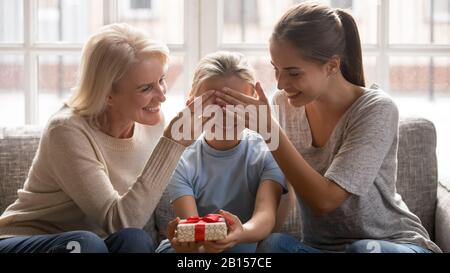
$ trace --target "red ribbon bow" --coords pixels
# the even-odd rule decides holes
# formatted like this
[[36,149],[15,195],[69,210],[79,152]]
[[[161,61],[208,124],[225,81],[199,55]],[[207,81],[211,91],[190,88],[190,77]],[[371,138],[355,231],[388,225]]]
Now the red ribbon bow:
[[190,217],[185,220],[181,220],[178,224],[188,224],[195,223],[195,240],[198,241],[204,241],[205,239],[205,227],[206,223],[212,223],[219,222],[222,217],[222,215],[218,214],[209,214],[203,217],[195,216]]

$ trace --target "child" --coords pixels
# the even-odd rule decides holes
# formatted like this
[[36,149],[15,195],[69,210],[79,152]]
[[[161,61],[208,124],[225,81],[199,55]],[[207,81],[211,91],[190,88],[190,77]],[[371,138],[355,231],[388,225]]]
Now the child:
[[[227,130],[237,130],[239,126],[233,126],[225,122],[225,126],[214,126],[208,130],[192,145],[183,153],[168,189],[175,213],[178,217],[168,225],[168,240],[163,240],[156,252],[255,252],[257,242],[267,237],[271,232],[275,224],[279,202],[282,194],[288,192],[284,176],[272,156],[261,136],[254,132],[246,129],[235,133],[233,140],[225,139]],[[208,55],[201,60],[195,72],[192,89],[189,95],[188,102],[201,95],[208,90],[218,90],[226,87],[242,91],[247,95],[254,95],[254,72],[242,54],[222,51]],[[174,233],[180,217],[185,219],[191,216],[202,216],[220,211],[228,223],[228,236],[223,240],[211,242],[182,243],[178,242]],[[217,139],[213,134],[222,129],[225,140]]]

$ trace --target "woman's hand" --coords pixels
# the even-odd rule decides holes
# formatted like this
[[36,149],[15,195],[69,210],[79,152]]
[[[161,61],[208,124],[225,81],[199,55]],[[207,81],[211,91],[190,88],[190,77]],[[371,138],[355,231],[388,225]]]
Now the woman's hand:
[[226,238],[222,240],[214,241],[207,241],[203,242],[203,245],[205,252],[212,253],[219,253],[234,246],[240,242],[244,232],[244,228],[239,218],[235,215],[234,215],[227,211],[221,210],[219,213],[224,217],[228,227],[228,233]]
[[179,242],[177,238],[176,237],[176,229],[180,219],[178,216],[177,218],[169,222],[167,229],[167,235],[168,239],[171,244],[171,246],[175,249],[177,253],[195,253],[199,252],[199,247],[200,249],[201,244],[197,242]]
[[174,118],[170,121],[169,125],[165,128],[164,132],[164,136],[177,142],[182,145],[186,146],[186,147],[190,145],[201,135],[203,126],[214,117],[213,116],[205,118],[202,114],[204,109],[209,105],[214,104],[216,91],[211,90],[206,92],[202,95],[189,102],[185,108]]
[[[251,96],[246,95],[239,91],[228,88],[226,88],[217,91],[215,95],[216,97],[215,102],[226,110],[226,105],[241,105],[245,108],[250,105],[256,106],[256,115],[252,115],[243,113],[237,113],[238,118],[241,122],[245,122],[245,127],[258,132],[261,133],[261,126],[266,126],[266,132],[270,132],[271,120],[272,118],[270,108],[270,104],[259,82],[256,82],[255,89],[257,96],[256,98]],[[261,107],[265,108],[267,114],[264,116],[262,116],[260,111]],[[230,114],[229,112],[226,113]]]

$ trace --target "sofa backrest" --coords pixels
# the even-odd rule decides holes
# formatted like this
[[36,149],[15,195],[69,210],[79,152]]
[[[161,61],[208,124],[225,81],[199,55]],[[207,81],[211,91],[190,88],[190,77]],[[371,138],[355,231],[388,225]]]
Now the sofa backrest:
[[[434,238],[434,221],[437,196],[437,171],[436,148],[436,134],[434,126],[430,121],[423,119],[409,119],[401,120],[399,130],[398,170],[397,189],[412,212],[418,215],[431,237]],[[39,143],[39,131],[34,128],[30,130],[26,127],[15,129],[0,129],[0,213],[17,198],[17,190],[22,187],[27,175]],[[175,217],[166,191],[162,197],[149,223],[146,227],[147,231],[158,234],[158,240],[163,239],[166,235],[167,222]],[[298,238],[301,238],[300,216],[298,206],[291,212],[281,231],[287,232]]]
[[397,191],[401,196],[411,211],[419,217],[432,239],[434,239],[435,213],[437,199],[438,177],[436,150],[436,131],[433,123],[425,119],[419,118],[409,118],[400,121],[398,159],[397,182]]
[[17,197],[17,190],[22,188],[39,144],[40,134],[39,128],[33,127],[22,127],[20,128],[0,128],[0,215],[6,208],[6,207],[15,201]]

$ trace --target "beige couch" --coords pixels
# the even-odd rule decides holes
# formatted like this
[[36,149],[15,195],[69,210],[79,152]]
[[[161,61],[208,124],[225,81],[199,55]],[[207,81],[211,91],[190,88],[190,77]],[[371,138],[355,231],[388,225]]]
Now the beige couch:
[[[398,160],[398,176],[397,189],[411,210],[418,215],[433,240],[446,252],[450,252],[450,190],[437,181],[436,132],[432,123],[424,119],[403,119],[400,124],[400,130]],[[20,128],[0,128],[0,214],[11,203],[16,199],[18,189],[23,185],[39,142],[39,129],[27,127]],[[173,212],[169,202],[167,193],[165,193],[145,229],[160,241],[165,235],[167,222],[173,218]],[[296,237],[301,239],[300,217],[297,206],[289,216],[283,227],[283,231],[290,233]]]

